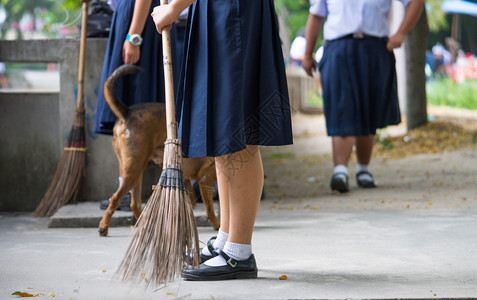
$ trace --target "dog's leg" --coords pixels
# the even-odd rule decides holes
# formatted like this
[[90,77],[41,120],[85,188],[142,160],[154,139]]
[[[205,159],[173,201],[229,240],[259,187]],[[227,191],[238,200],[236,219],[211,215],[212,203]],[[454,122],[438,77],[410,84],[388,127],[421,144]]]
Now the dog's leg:
[[121,185],[111,198],[110,203],[100,223],[99,228],[99,234],[102,236],[107,236],[109,227],[110,221],[114,212],[117,208],[125,195],[135,186],[137,182],[137,178],[141,177],[143,172],[147,165],[147,161],[145,162],[135,162],[131,161],[130,163],[123,163],[123,181]]
[[195,207],[197,203],[197,198],[195,192],[191,183],[191,182],[190,178],[187,178],[185,179],[186,183],[188,189],[191,202],[193,208],[195,208]]
[[109,205],[100,223],[99,228],[99,232],[100,236],[107,236],[108,234],[108,230],[110,221],[115,211],[124,197],[129,192],[130,186],[129,187],[125,185],[123,180],[123,183],[113,195],[111,198]]
[[204,203],[209,223],[214,227],[214,229],[218,230],[220,226],[220,222],[217,218],[215,214],[213,202],[213,188],[214,178],[213,178],[207,174],[204,179],[199,182],[200,191],[203,203]]
[[141,202],[142,186],[142,177],[143,177],[142,173],[141,173],[137,180],[137,181],[133,188],[131,196],[131,207],[135,220],[136,221],[137,221],[142,212],[142,206],[141,208],[142,200]]

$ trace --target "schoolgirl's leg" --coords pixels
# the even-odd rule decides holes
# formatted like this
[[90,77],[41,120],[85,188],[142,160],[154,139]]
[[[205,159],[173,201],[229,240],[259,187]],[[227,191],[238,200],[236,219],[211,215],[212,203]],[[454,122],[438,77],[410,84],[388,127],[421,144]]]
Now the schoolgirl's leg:
[[349,191],[348,174],[348,164],[356,139],[354,136],[332,136],[332,152],[333,156],[334,170],[332,178],[331,177],[330,187],[332,191],[336,191],[340,193],[345,193]]
[[221,211],[221,223],[224,231],[229,233],[228,241],[241,244],[251,244],[253,229],[262,191],[264,174],[260,152],[257,146],[248,145],[246,149],[238,152],[216,158],[216,163]]
[[251,245],[253,230],[263,185],[263,166],[258,146],[247,146],[244,150],[216,158],[217,177],[221,210],[221,226],[220,231],[226,234],[227,240],[222,248],[215,251],[220,254],[209,259],[205,263],[201,264],[199,269],[190,269],[183,272],[182,277],[188,280],[221,280],[243,278],[257,278],[257,268]]
[[347,166],[350,159],[351,155],[356,139],[356,137],[352,136],[332,136],[332,148],[333,160],[334,166],[342,165]]
[[368,135],[366,136],[360,136],[356,138],[356,154],[358,164],[367,165],[370,163],[374,141],[374,135]]
[[356,151],[357,161],[356,176],[357,186],[365,188],[374,188],[376,187],[373,176],[371,174],[368,169],[369,164],[371,159],[372,151],[374,144],[374,136],[373,134],[365,136],[360,136],[356,138]]

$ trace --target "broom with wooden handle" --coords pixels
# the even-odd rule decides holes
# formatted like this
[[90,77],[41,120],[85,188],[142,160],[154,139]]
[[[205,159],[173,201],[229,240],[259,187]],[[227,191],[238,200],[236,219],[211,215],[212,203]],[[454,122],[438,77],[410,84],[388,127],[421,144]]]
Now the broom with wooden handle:
[[91,0],[81,0],[82,4],[82,22],[80,44],[78,76],[78,89],[77,102],[73,124],[66,143],[64,149],[63,153],[58,164],[53,178],[46,192],[38,206],[32,214],[35,217],[48,217],[54,214],[59,208],[68,203],[77,201],[81,196],[81,192],[85,177],[86,146],[85,137],[85,122],[84,95],[83,91],[86,42],[86,32],[88,13],[88,5]]
[[[136,282],[145,280],[146,286],[163,284],[175,280],[180,274],[181,270],[189,265],[199,266],[199,247],[198,234],[192,206],[182,171],[182,146],[177,137],[177,124],[175,118],[174,93],[172,71],[170,32],[168,27],[162,29],[162,37],[164,66],[167,137],[165,144],[162,174],[145,208],[136,224],[131,242],[116,274],[124,281]],[[167,4],[168,0],[162,0],[161,5]]]

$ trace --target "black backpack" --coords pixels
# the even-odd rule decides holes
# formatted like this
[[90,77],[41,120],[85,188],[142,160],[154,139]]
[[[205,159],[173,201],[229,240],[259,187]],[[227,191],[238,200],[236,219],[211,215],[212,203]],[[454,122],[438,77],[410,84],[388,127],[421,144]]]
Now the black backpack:
[[100,0],[93,0],[91,3],[89,12],[88,16],[87,27],[87,37],[108,37],[109,35],[112,18],[113,12],[111,8],[107,3]]

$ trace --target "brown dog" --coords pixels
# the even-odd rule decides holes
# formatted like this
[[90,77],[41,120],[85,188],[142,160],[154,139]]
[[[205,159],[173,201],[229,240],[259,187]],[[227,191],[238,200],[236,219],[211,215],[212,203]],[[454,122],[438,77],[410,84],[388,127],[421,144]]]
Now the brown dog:
[[[142,175],[150,159],[160,166],[162,165],[166,132],[165,108],[163,103],[147,103],[135,105],[128,108],[122,102],[118,100],[114,92],[114,86],[117,79],[128,74],[138,74],[142,69],[133,65],[122,65],[104,82],[104,96],[112,111],[118,119],[113,129],[113,147],[118,159],[123,179],[122,183],[112,197],[109,205],[99,225],[99,233],[102,237],[107,235],[110,221],[113,214],[126,194],[132,189],[131,206],[134,216],[137,220],[142,212],[141,205]],[[200,193],[204,203],[209,222],[217,230],[220,225],[213,208],[213,183],[216,178],[215,161],[213,157],[183,159],[183,171],[189,190],[193,206],[197,200],[189,180],[199,180]]]

